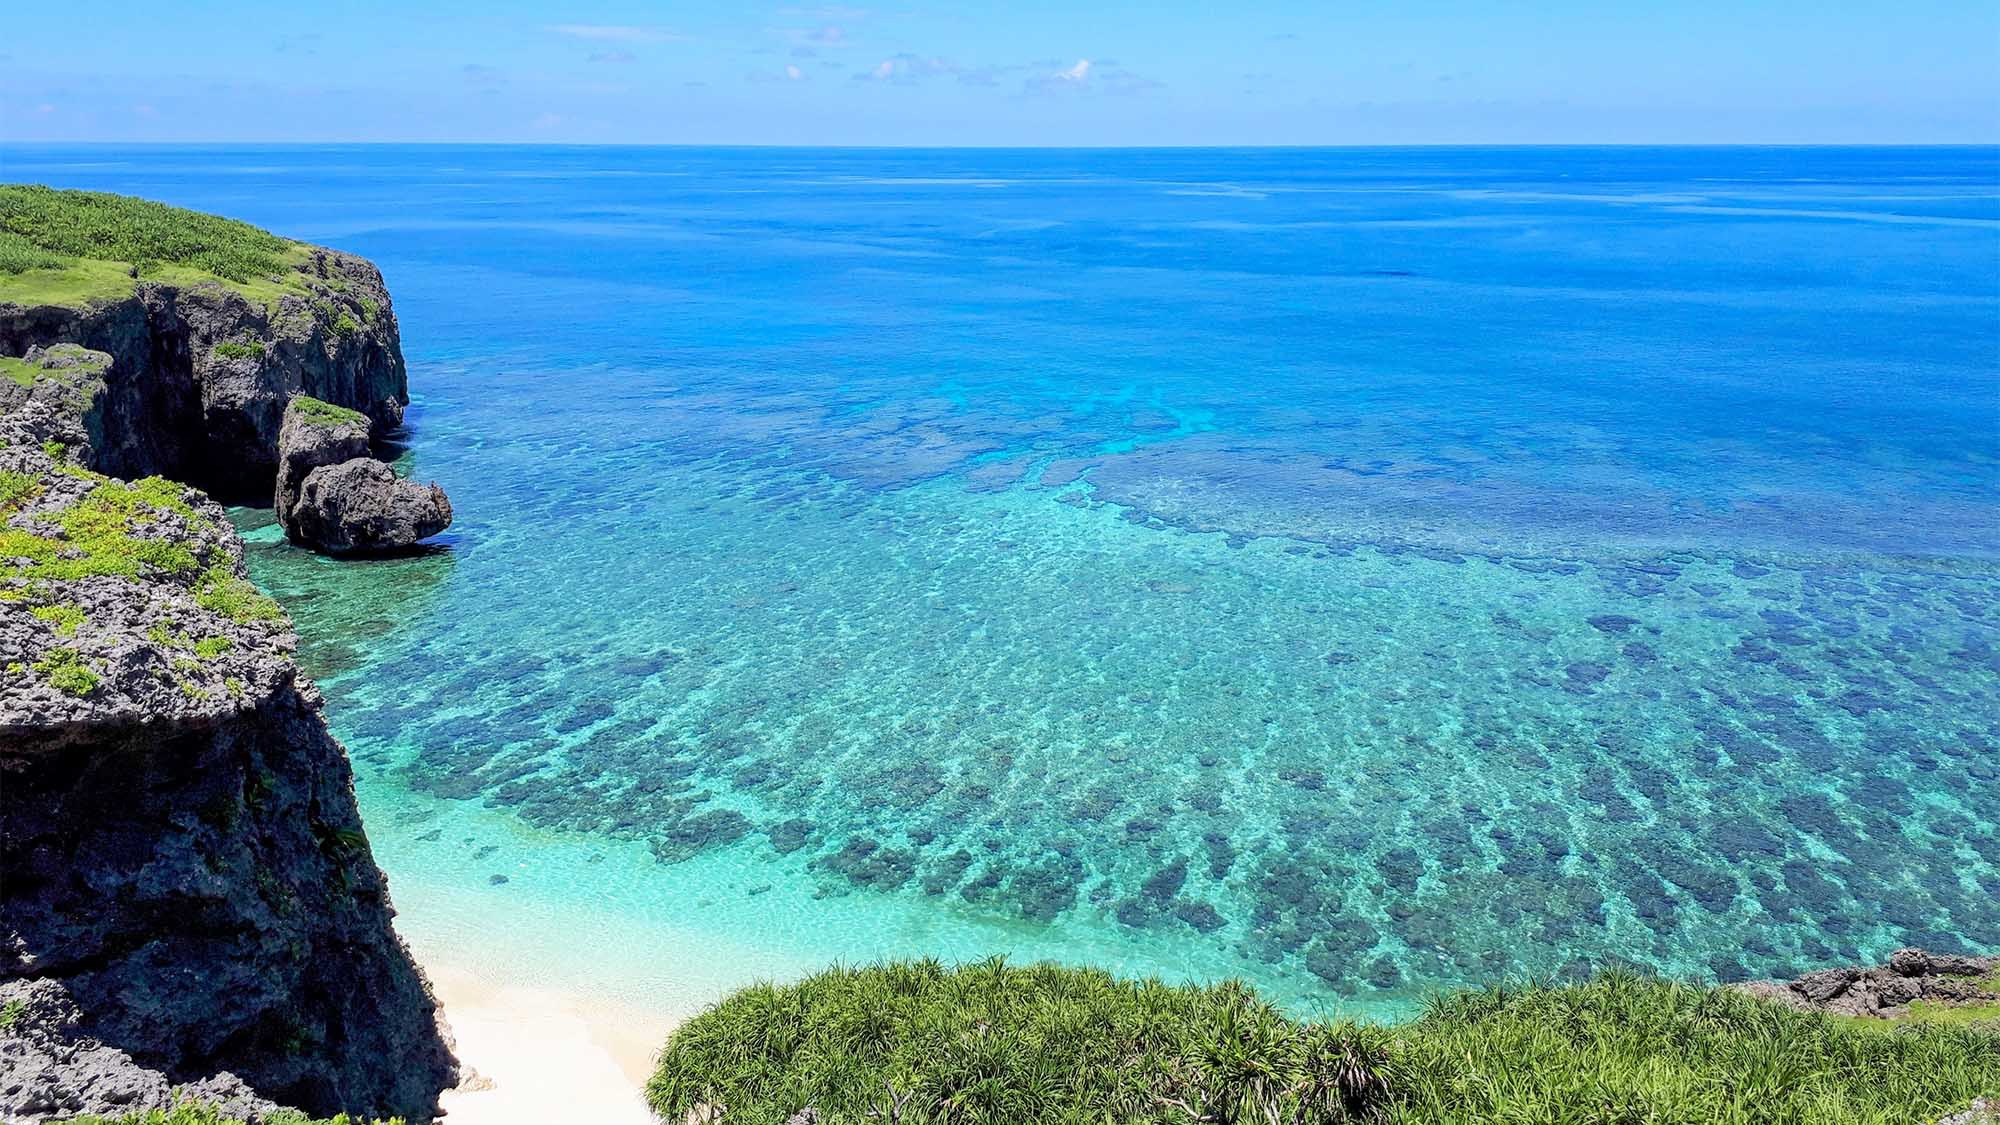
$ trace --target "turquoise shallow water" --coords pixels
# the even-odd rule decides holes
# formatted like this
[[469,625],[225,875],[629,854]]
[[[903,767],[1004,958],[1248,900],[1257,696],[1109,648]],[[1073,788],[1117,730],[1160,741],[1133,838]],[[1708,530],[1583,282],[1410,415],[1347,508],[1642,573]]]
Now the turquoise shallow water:
[[1176,976],[1246,975],[1298,1006],[1394,1011],[1429,987],[1619,960],[1724,980],[1878,956],[1901,944],[2000,948],[2000,187],[1994,150],[1481,150],[1075,153],[396,149],[12,150],[9,174],[218,209],[374,257],[389,276],[413,369],[409,470],[447,486],[460,517],[441,550],[417,559],[340,565],[287,550],[250,514],[254,575],[293,608],[337,731],[356,755],[365,816],[411,930],[466,946],[574,953],[581,968],[696,1002],[753,976],[885,954],[1054,956]]

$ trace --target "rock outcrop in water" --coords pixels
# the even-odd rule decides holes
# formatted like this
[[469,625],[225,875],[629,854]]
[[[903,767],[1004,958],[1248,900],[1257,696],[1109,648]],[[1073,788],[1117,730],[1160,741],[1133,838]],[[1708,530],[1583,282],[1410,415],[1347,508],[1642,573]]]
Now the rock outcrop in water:
[[[117,1109],[118,1105],[74,1104],[92,1089],[127,1089],[64,1078],[81,1052],[62,1045],[86,1036],[175,1083],[212,1081],[228,1070],[265,1099],[310,1110],[428,1119],[456,1071],[429,989],[391,926],[393,910],[358,817],[347,754],[326,729],[318,693],[291,660],[296,639],[283,612],[242,578],[241,545],[220,508],[199,492],[156,477],[124,484],[57,459],[78,423],[38,400],[0,419],[0,792],[0,982],[56,982],[78,1011],[40,1041],[1,1044],[12,1098],[62,1096],[64,1108]],[[59,1070],[22,1077],[36,1057]],[[33,1112],[17,1101],[0,1112]]]
[[453,512],[444,491],[435,484],[422,485],[399,478],[388,464],[368,456],[368,424],[364,415],[300,395],[289,404],[279,436],[279,465],[274,502],[277,517],[291,541],[333,554],[379,553],[406,549],[449,526]]
[[108,355],[101,391],[84,408],[94,440],[86,463],[93,469],[124,478],[159,475],[189,482],[230,499],[266,497],[276,468],[279,431],[287,402],[300,393],[362,413],[378,434],[399,425],[408,400],[406,369],[395,315],[378,269],[364,259],[321,248],[299,247],[281,284],[229,285],[215,279],[185,283],[140,279],[124,299],[52,303],[11,301],[0,291],[0,356],[22,357],[34,349],[71,343]]

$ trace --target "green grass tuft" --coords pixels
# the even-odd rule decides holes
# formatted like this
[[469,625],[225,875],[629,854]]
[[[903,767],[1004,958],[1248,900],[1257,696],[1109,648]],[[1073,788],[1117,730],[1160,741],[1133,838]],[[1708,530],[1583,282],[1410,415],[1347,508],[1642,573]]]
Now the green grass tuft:
[[646,1094],[655,1112],[674,1122],[703,1107],[725,1106],[730,1125],[775,1125],[810,1104],[829,1125],[897,1120],[909,1125],[1249,1122],[1377,1122],[1383,1125],[1623,1125],[1897,1125],[1933,1121],[2000,1087],[2000,1037],[1968,1028],[1916,1022],[1887,1032],[1754,999],[1739,993],[1614,973],[1580,984],[1488,989],[1436,998],[1419,1020],[1397,1027],[1296,1022],[1239,985],[1176,988],[1045,965],[1017,969],[995,961],[949,969],[930,961],[833,970],[791,985],[746,988],[683,1026],[668,1040]]
[[230,652],[234,645],[230,638],[222,636],[203,638],[194,644],[194,651],[197,657],[203,660],[212,660]]
[[369,425],[368,417],[358,411],[328,403],[310,396],[299,394],[291,398],[289,406],[296,408],[303,417],[319,425],[331,426],[352,424],[365,426]]
[[258,591],[252,583],[219,566],[206,571],[196,586],[196,600],[198,605],[224,615],[239,623],[258,621],[283,622],[286,615],[276,602]]
[[37,618],[53,625],[57,633],[65,636],[74,635],[77,630],[87,619],[86,612],[74,604],[63,603],[38,607],[32,610],[32,615]]
[[0,470],[0,513],[4,513],[37,495],[41,489],[40,481],[33,475],[7,470]]
[[43,659],[33,666],[36,671],[42,673],[52,686],[71,695],[86,696],[97,687],[99,680],[97,674],[85,664],[77,650],[66,648],[54,648],[47,651]]
[[262,358],[265,353],[265,344],[260,341],[239,342],[229,341],[215,345],[213,349],[214,354],[225,359],[252,358]]

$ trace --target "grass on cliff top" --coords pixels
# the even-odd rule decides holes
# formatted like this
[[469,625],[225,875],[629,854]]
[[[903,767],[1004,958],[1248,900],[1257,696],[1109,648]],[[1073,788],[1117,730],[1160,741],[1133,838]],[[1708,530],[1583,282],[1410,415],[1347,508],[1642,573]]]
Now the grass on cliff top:
[[1205,988],[1119,980],[1099,971],[989,962],[949,969],[931,961],[831,970],[792,985],[746,988],[683,1026],[671,1036],[645,1094],[664,1121],[696,1120],[719,1105],[726,1125],[778,1125],[809,1104],[827,1125],[898,1121],[906,1125],[1058,1125],[1201,1122],[1579,1125],[1887,1125],[1933,1121],[2000,1087],[2000,1037],[1962,1028],[1922,1025],[1889,1030],[1864,1029],[1727,991],[1612,973],[1586,983],[1470,991],[1435,999],[1420,1019],[1399,1027],[1295,1022],[1237,983]]
[[304,394],[293,395],[288,405],[296,408],[305,419],[323,426],[335,426],[353,424],[367,427],[370,423],[368,417],[358,411],[328,403]]
[[78,304],[130,295],[137,277],[186,284],[209,280],[221,281],[255,299],[267,301],[288,290],[300,290],[293,267],[310,252],[307,248],[240,221],[115,194],[51,189],[41,185],[0,185],[0,301],[24,304]]

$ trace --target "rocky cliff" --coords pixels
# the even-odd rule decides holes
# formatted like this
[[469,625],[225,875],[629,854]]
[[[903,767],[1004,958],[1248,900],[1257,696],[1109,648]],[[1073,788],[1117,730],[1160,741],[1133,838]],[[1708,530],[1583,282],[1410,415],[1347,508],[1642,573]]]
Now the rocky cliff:
[[[0,283],[0,356],[22,357],[37,347],[74,343],[111,357],[100,387],[82,405],[93,440],[88,466],[119,478],[158,475],[192,483],[232,502],[268,503],[277,461],[277,439],[286,403],[300,393],[366,414],[378,435],[400,423],[407,400],[407,378],[396,318],[379,271],[366,260],[331,250],[291,243],[281,272],[240,285],[223,279],[173,280],[133,279],[126,295],[54,299]],[[0,379],[0,411],[28,396],[19,382]]]
[[[196,360],[227,318],[256,315],[221,297],[156,292],[47,329],[128,350],[110,352],[107,404],[95,428],[40,400],[0,416],[0,871],[0,986],[32,978],[59,983],[76,1005],[75,1030],[180,1084],[232,1071],[264,1098],[312,1111],[429,1118],[456,1071],[427,986],[391,926],[393,911],[358,818],[346,752],[328,733],[317,692],[292,663],[294,636],[285,614],[243,579],[239,542],[220,508],[198,491],[156,477],[124,484],[68,460],[99,433],[98,463],[145,469],[219,461],[232,440],[255,451],[282,414],[265,403],[308,367],[385,423],[399,410],[402,371],[392,332],[331,348],[308,365]],[[132,382],[137,365],[187,376],[179,391]],[[47,1073],[35,1096],[77,1109],[78,1094]],[[320,347],[321,337],[304,329],[273,347],[279,357]],[[200,424],[178,431],[168,424],[183,392]],[[26,314],[0,312],[15,333]]]

